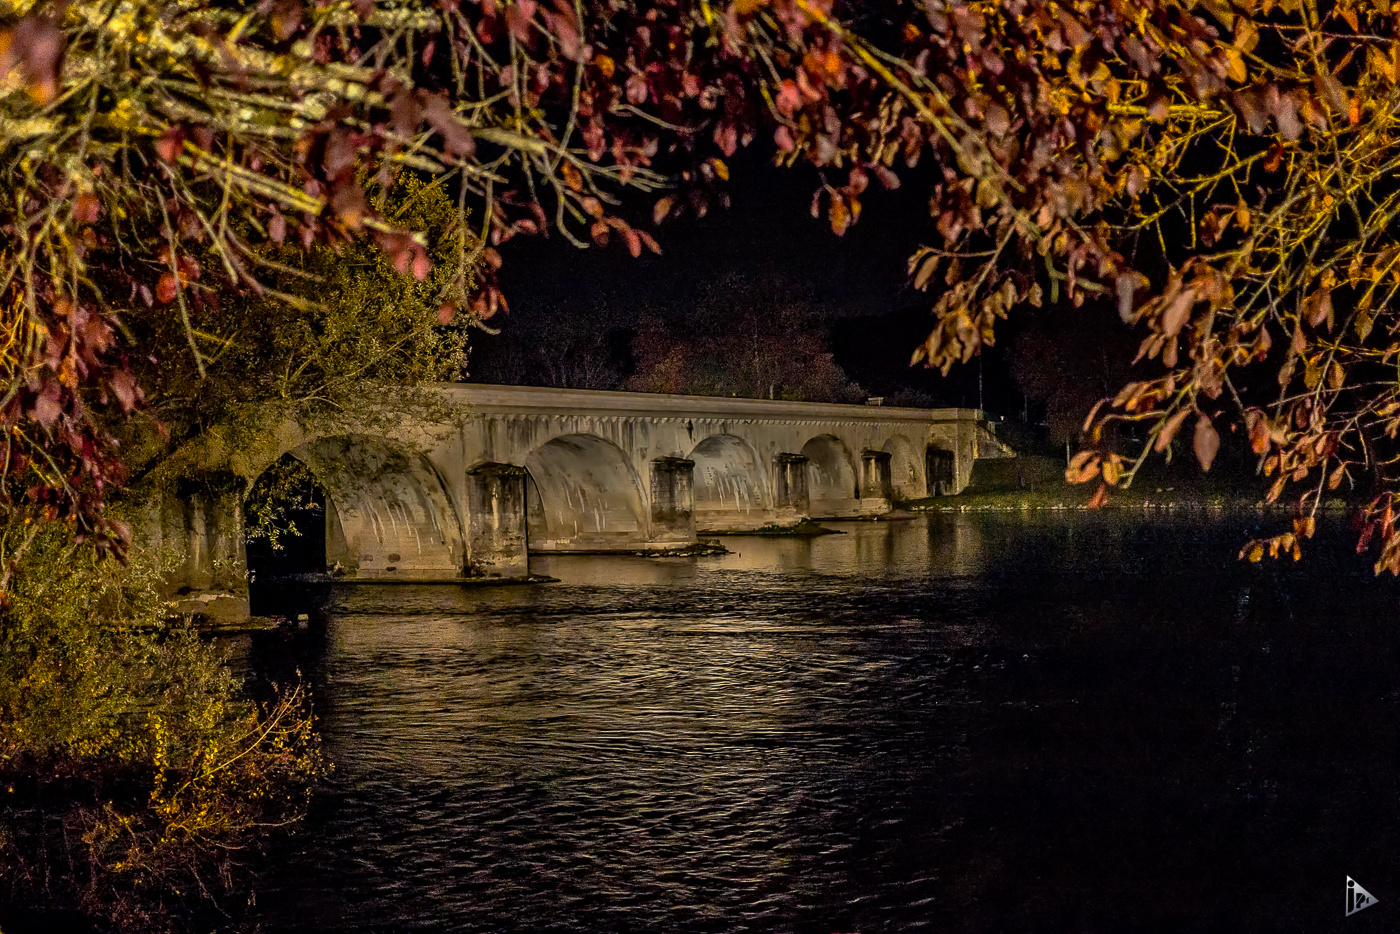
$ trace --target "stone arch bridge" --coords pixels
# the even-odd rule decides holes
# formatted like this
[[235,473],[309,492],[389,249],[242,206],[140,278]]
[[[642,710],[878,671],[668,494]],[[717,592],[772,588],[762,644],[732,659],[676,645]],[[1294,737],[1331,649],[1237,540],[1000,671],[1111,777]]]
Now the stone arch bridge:
[[[737,532],[813,519],[864,517],[889,513],[896,501],[958,492],[966,485],[976,458],[1010,456],[979,411],[963,409],[923,409],[446,383],[432,388],[449,414],[441,425],[407,417],[388,433],[329,429],[321,435],[290,425],[270,427],[258,448],[204,453],[187,480],[151,510],[137,533],[139,546],[162,548],[180,563],[169,580],[173,590],[233,614],[247,609],[243,498],[261,473],[288,453],[305,463],[326,492],[326,559],[352,580],[436,581],[525,578],[530,551],[658,551],[682,549],[705,533]],[[219,483],[199,482],[199,473],[225,478]]]

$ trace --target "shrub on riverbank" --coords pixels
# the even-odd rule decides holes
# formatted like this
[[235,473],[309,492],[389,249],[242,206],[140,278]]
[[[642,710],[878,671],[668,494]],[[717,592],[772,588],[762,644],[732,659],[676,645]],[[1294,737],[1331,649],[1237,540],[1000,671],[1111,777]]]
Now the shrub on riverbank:
[[222,653],[179,620],[171,620],[156,590],[157,576],[153,568],[99,560],[55,527],[36,534],[12,528],[4,531],[29,541],[12,571],[0,612],[0,793],[7,801],[0,813],[0,903],[75,908],[129,930],[170,926],[174,907],[207,898],[228,885],[225,856],[264,827],[285,822],[303,809],[311,780],[325,769],[302,688],[275,689],[263,703],[253,701],[225,664]]

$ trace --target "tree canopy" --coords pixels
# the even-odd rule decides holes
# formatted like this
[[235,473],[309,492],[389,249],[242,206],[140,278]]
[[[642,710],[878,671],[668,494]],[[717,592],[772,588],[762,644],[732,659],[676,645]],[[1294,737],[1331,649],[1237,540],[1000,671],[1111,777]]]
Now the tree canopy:
[[[1276,499],[1293,483],[1302,497],[1296,528],[1248,553],[1295,551],[1322,494],[1367,472],[1381,479],[1363,533],[1384,542],[1378,569],[1400,570],[1393,485],[1400,386],[1394,376],[1400,253],[1394,230],[1400,49],[1388,0],[1319,5],[1301,0],[935,0],[847,3],[830,0],[497,0],[224,4],[199,0],[78,0],[8,4],[0,28],[0,139],[4,402],[7,500],[120,544],[122,533],[103,513],[103,492],[123,476],[108,417],[140,409],[147,388],[136,378],[148,348],[126,323],[134,309],[160,310],[178,330],[197,378],[225,345],[202,328],[200,302],[214,295],[275,294],[275,244],[374,239],[397,271],[423,280],[437,274],[422,231],[385,213],[366,189],[409,171],[442,186],[475,236],[446,277],[441,315],[484,322],[506,306],[495,278],[504,241],[539,232],[638,253],[660,247],[642,224],[723,204],[730,158],[741,145],[772,145],[779,163],[817,168],[813,210],[839,234],[858,220],[868,186],[903,187],[930,205],[927,244],[909,259],[912,283],[931,292],[932,329],[912,359],[946,370],[995,340],[999,322],[1025,305],[1107,302],[1142,335],[1134,379],[1094,411],[1070,478],[1120,486],[1186,426],[1202,468],[1212,465],[1224,420],[1243,423]],[[1130,455],[1108,447],[1105,425],[1134,419],[1147,445]]]
[[731,274],[717,274],[711,282],[699,284],[684,321],[651,320],[642,325],[632,344],[635,367],[624,388],[637,391],[829,402],[864,402],[865,396],[835,361],[826,338],[826,322],[820,320],[820,310],[797,295],[784,293],[791,285],[773,277],[747,279]]

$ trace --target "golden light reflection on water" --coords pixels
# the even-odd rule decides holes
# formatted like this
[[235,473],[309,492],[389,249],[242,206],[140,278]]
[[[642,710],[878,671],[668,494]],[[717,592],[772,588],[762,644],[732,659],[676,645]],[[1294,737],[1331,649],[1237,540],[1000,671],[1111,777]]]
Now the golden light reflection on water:
[[[338,590],[326,644],[327,676],[341,701],[325,712],[333,744],[386,768],[402,767],[423,778],[500,770],[503,758],[527,775],[546,776],[567,766],[566,760],[645,742],[685,760],[697,750],[738,749],[804,733],[830,685],[870,678],[874,672],[852,667],[889,664],[853,644],[849,621],[822,627],[822,610],[847,600],[857,577],[856,591],[893,579],[961,577],[987,570],[979,524],[931,517],[912,521],[831,523],[843,533],[809,538],[734,536],[723,540],[732,553],[713,557],[661,558],[554,555],[532,559],[532,571],[559,578],[555,584],[492,587],[356,586]],[[754,595],[769,592],[775,578],[802,581],[767,618],[754,616]],[[797,682],[791,678],[794,652],[827,675]],[[898,629],[906,620],[894,614],[862,621],[862,628]],[[950,620],[944,637],[953,645],[967,641],[961,620]],[[571,737],[567,749],[537,739],[543,734]],[[794,631],[791,619],[808,617],[815,621]]]
[[[535,564],[559,584],[502,587],[360,586],[338,589],[325,626],[298,633],[328,747],[340,767],[304,834],[269,861],[266,931],[302,934],[376,930],[625,931],[1084,930],[1084,905],[1107,906],[1095,929],[1187,928],[1201,918],[1235,918],[1243,904],[1259,919],[1242,930],[1296,929],[1302,902],[1277,898],[1323,877],[1312,863],[1280,865],[1277,854],[1353,853],[1368,878],[1383,878],[1382,853],[1396,851],[1396,828],[1380,819],[1394,793],[1396,585],[1317,551],[1309,563],[1263,566],[1231,561],[1256,516],[1220,523],[1090,515],[1040,517],[1014,514],[835,524],[846,534],[807,539],[725,538],[734,554],[707,558],[552,556]],[[1136,891],[1126,916],[1102,891]],[[266,635],[268,655],[294,640]]]
[[928,516],[906,520],[823,522],[823,526],[839,534],[801,537],[735,535],[717,538],[732,554],[697,558],[650,558],[594,556],[532,556],[531,571],[553,576],[570,585],[606,581],[636,586],[676,583],[696,579],[702,574],[730,572],[799,573],[880,578],[965,576],[980,573],[987,567],[982,545],[983,525],[965,516]]

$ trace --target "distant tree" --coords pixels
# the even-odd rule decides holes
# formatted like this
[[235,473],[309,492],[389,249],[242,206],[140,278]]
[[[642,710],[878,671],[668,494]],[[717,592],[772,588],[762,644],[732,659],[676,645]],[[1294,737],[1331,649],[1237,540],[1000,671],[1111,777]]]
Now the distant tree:
[[635,391],[832,402],[860,401],[864,395],[836,363],[830,350],[820,312],[811,303],[789,294],[785,283],[773,276],[747,280],[732,274],[702,285],[690,311],[682,320],[646,322],[633,342],[634,372],[625,387]]
[[1017,335],[1009,350],[1010,373],[1026,397],[1045,407],[1045,424],[1052,441],[1060,446],[1080,439],[1085,416],[1102,397],[1112,393],[1128,379],[1135,341],[1130,331],[1108,310],[1096,305],[1046,314]]
[[516,307],[508,326],[478,344],[480,365],[473,367],[472,379],[511,385],[532,385],[591,390],[620,390],[627,368],[627,345],[634,330],[629,324],[631,307],[624,307],[624,298],[597,299],[590,307]]

